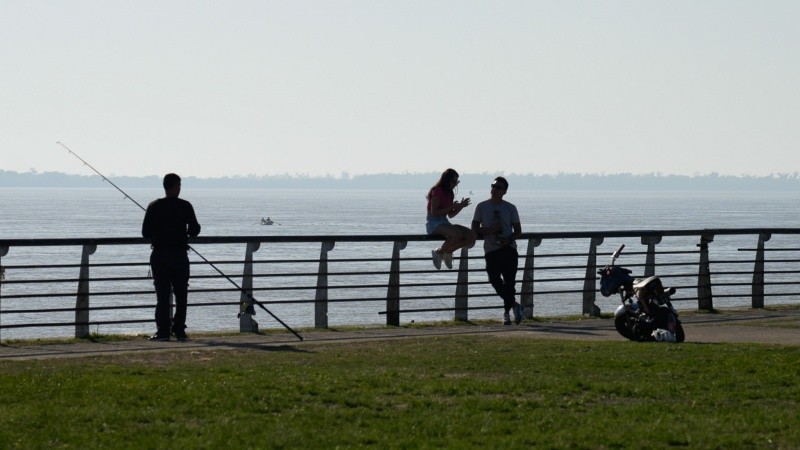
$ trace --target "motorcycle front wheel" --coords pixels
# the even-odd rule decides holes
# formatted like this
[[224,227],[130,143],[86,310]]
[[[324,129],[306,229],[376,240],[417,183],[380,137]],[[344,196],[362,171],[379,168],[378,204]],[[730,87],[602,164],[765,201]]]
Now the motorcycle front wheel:
[[628,314],[623,314],[619,316],[616,316],[614,321],[615,327],[619,334],[625,338],[631,340],[635,340],[632,332],[628,324]]

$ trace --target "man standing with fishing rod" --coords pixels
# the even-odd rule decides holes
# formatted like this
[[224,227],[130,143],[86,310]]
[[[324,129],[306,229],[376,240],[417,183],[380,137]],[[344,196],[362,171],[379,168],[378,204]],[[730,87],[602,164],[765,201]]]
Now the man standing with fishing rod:
[[[197,237],[201,228],[196,218],[194,210],[190,202],[178,198],[181,190],[181,179],[177,174],[169,173],[163,177],[165,196],[150,203],[147,208],[142,226],[142,236],[152,240],[152,250],[150,261],[157,299],[155,314],[157,333],[150,339],[156,341],[170,341],[170,330],[179,341],[187,341],[185,332],[188,297],[188,283],[190,275],[190,268],[188,256],[188,237]],[[172,323],[170,323],[170,289],[174,293],[176,309]]]
[[[188,239],[184,238],[186,243],[185,247],[203,260],[207,264],[244,294],[246,295],[249,301],[258,306],[272,317],[284,327],[302,341],[303,337],[290,327],[262,304],[262,303],[252,296],[252,293],[246,291],[231,278],[224,273],[214,264],[206,258],[194,248],[188,245]],[[137,202],[118,186],[99,171],[61,142],[56,143],[62,147],[112,186],[143,211],[147,211],[142,205]],[[180,179],[178,176],[178,190],[175,198],[180,192]],[[198,223],[196,235],[199,234],[199,225]],[[187,228],[186,232],[190,234]],[[185,340],[185,332],[183,338]],[[188,281],[188,271],[187,276]]]

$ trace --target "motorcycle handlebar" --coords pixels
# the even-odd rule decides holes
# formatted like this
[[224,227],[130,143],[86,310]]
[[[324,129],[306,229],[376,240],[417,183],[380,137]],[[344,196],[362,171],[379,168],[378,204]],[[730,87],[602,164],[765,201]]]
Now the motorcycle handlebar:
[[611,264],[613,265],[614,261],[618,258],[625,246],[625,244],[621,244],[619,248],[612,254]]

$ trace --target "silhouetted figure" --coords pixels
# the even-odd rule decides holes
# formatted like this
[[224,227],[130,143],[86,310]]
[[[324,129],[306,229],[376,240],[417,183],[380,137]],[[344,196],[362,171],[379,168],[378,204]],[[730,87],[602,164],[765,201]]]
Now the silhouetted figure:
[[444,171],[435,185],[431,188],[426,196],[427,200],[426,231],[428,235],[442,235],[445,239],[444,243],[437,249],[432,251],[432,260],[436,269],[440,269],[443,260],[448,268],[452,268],[452,253],[461,247],[470,247],[476,242],[476,235],[474,231],[464,226],[451,224],[448,219],[454,217],[464,208],[470,204],[470,198],[463,198],[459,201],[454,201],[456,188],[459,183],[459,174],[451,168]]
[[511,325],[509,313],[513,309],[516,324],[522,321],[522,308],[515,298],[516,291],[515,286],[518,267],[518,254],[515,241],[522,233],[519,215],[516,206],[502,199],[508,189],[508,181],[503,177],[496,177],[491,186],[490,199],[481,202],[476,206],[472,223],[472,230],[484,238],[485,267],[489,280],[498,295],[504,300],[504,325]]
[[[188,281],[190,276],[190,267],[187,253],[189,236],[194,237],[198,235],[201,229],[190,202],[178,198],[181,190],[181,178],[173,172],[164,176],[163,183],[166,197],[155,200],[148,205],[142,227],[142,236],[152,240],[152,250],[150,262],[157,298],[155,313],[157,332],[150,340],[166,341],[170,340],[170,330],[179,341],[185,341]],[[170,325],[170,289],[174,293],[176,306],[173,321]]]

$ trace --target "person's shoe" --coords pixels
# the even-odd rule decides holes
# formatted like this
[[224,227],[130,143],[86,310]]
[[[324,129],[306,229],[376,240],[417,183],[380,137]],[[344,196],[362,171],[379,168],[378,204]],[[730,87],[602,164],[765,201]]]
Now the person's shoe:
[[514,307],[513,308],[514,316],[514,320],[515,324],[519,324],[523,319],[523,311],[521,306],[519,303],[515,303]]
[[173,329],[173,333],[176,338],[177,342],[185,342],[188,340],[188,336],[186,334],[184,329]]
[[442,258],[442,254],[435,250],[432,250],[432,258],[434,267],[438,270],[442,269],[441,268]]
[[511,322],[510,318],[509,313],[505,312],[503,318],[503,325],[511,325]]
[[149,338],[149,341],[159,341],[163,342],[170,341],[170,337],[171,336],[158,333],[155,334]]
[[452,269],[453,267],[453,257],[452,253],[443,253],[442,256],[443,262],[444,260],[445,265],[448,269]]

